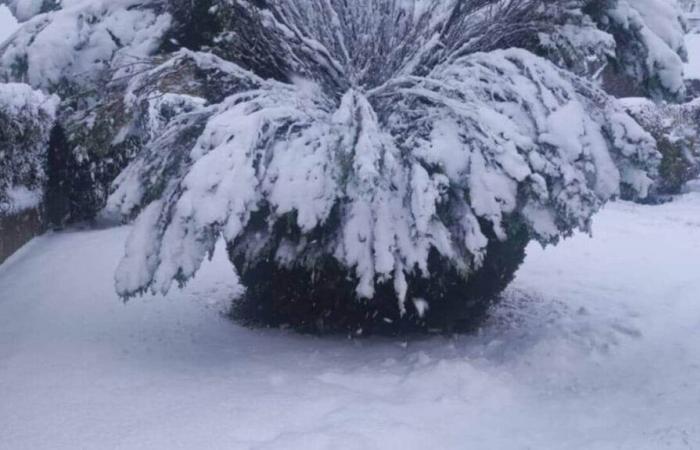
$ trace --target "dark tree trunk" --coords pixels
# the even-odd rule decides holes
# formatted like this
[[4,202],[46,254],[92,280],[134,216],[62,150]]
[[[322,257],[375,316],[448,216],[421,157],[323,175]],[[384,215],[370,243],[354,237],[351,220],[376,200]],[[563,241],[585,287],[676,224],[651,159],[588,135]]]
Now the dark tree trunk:
[[45,199],[46,207],[46,218],[47,224],[51,227],[61,227],[65,225],[70,215],[69,183],[72,175],[70,170],[72,155],[63,130],[60,126],[56,126],[51,130],[47,159],[47,183]]

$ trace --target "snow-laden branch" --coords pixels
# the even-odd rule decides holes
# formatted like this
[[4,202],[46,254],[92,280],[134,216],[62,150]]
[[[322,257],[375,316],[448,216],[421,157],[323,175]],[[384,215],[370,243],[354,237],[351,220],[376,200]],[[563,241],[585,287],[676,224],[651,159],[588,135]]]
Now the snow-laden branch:
[[[170,16],[162,11],[163,5],[159,1],[119,0],[73,0],[62,2],[62,9],[32,16],[0,50],[0,80],[25,82],[36,88],[57,93],[63,97],[101,85],[113,77],[123,76],[135,70],[132,64],[153,54],[170,24]],[[32,0],[15,2],[18,8],[26,4],[42,4]]]

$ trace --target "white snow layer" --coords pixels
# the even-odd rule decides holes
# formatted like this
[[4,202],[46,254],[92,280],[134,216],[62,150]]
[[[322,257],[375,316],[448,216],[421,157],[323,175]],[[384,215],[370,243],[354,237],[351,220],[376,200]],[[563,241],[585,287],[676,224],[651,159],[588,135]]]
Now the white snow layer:
[[9,116],[15,116],[24,115],[37,118],[42,112],[51,117],[55,116],[59,100],[56,96],[52,96],[46,95],[39,91],[33,89],[28,85],[20,83],[0,83],[0,111]]
[[150,55],[160,41],[161,37],[170,24],[169,14],[157,15],[151,10],[144,8],[142,2],[135,0],[73,0],[62,4],[62,9],[33,17],[20,28],[15,37],[3,51],[0,57],[0,64],[7,73],[19,62],[26,66],[26,81],[35,88],[49,89],[62,82],[83,84],[103,75],[106,69],[114,69],[112,76],[117,78]]
[[14,33],[18,26],[18,24],[16,20],[8,8],[4,5],[0,5],[0,45],[9,37]]
[[14,213],[36,208],[39,206],[43,198],[43,191],[39,189],[31,190],[24,186],[14,186],[7,189],[6,193],[10,207],[9,212]]
[[9,6],[14,12],[16,17],[21,21],[25,21],[40,13],[44,0],[7,0],[6,2]]
[[688,194],[669,204],[654,207],[612,203],[595,219],[593,238],[580,234],[554,248],[529,247],[528,257],[505,299],[479,334],[473,336],[417,338],[411,340],[314,338],[283,331],[251,330],[235,325],[219,313],[238,289],[223,247],[188,289],[123,305],[113,292],[112,278],[128,228],[55,234],[37,239],[0,268],[0,448],[19,450],[94,448],[127,449],[426,449],[684,449],[700,447],[700,311],[697,263],[700,258],[700,194]]

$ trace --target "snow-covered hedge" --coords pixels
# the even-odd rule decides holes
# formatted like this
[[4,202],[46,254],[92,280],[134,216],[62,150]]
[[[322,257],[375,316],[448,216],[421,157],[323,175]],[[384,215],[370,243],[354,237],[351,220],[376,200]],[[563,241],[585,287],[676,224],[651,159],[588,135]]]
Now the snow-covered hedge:
[[657,142],[657,147],[663,157],[659,169],[659,174],[653,187],[654,197],[680,193],[685,183],[700,176],[700,99],[682,104],[656,104],[646,99],[638,99],[632,98],[623,100],[624,107],[641,125],[653,135]]
[[[154,86],[157,75],[186,61],[225,78],[231,95],[220,101],[189,100],[190,111],[164,125],[161,133],[118,179],[109,207],[128,217],[143,207],[117,275],[117,289],[126,296],[148,289],[166,292],[174,282],[191,279],[221,236],[228,242],[231,257],[248,288],[248,296],[278,311],[288,310],[277,317],[312,327],[324,319],[344,323],[337,310],[354,315],[358,322],[415,320],[451,305],[483,305],[510,280],[530,237],[549,244],[577,229],[587,229],[592,215],[606,200],[619,194],[620,186],[645,197],[658,161],[654,140],[609,97],[593,85],[522,49],[475,51],[482,32],[496,29],[516,11],[478,8],[456,14],[437,3],[416,3],[406,12],[404,2],[365,1],[356,4],[290,1],[235,16],[242,28],[228,28],[232,37],[254,30],[259,47],[245,51],[234,37],[215,53],[235,55],[229,60],[203,52],[182,51],[135,79],[128,93],[138,99],[138,86]],[[348,38],[355,29],[366,30],[364,43]],[[277,67],[285,75],[269,79]]]
[[46,179],[47,149],[51,128],[53,127],[58,101],[57,97],[47,96],[38,91],[33,90],[27,85],[11,83],[7,84],[0,83],[0,216],[13,214],[39,206],[43,198]]

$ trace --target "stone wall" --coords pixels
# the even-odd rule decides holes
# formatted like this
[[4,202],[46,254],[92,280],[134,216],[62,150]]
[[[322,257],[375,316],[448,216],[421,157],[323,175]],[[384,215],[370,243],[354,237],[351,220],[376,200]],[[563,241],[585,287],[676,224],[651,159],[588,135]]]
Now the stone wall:
[[0,263],[4,262],[7,258],[34,237],[40,234],[44,231],[44,227],[42,219],[42,214],[40,209],[31,209],[12,215],[4,216],[0,216]]

